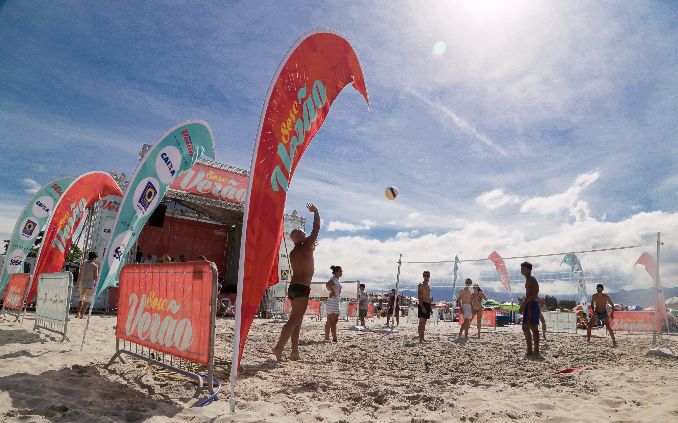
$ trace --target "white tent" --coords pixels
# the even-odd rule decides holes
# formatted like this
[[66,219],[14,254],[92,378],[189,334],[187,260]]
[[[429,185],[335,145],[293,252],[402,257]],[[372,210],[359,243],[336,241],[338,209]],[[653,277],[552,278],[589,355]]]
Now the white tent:
[[673,296],[675,297],[670,298],[665,301],[665,304],[667,308],[676,309],[678,308],[678,296]]

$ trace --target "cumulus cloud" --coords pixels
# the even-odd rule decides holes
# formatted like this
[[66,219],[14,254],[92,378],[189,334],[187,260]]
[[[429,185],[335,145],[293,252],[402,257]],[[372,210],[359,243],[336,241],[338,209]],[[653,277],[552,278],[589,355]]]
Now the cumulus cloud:
[[595,182],[600,176],[598,171],[590,171],[577,177],[573,185],[563,192],[558,193],[550,196],[538,197],[534,197],[527,200],[521,206],[520,211],[524,213],[535,213],[543,215],[554,214],[570,209],[577,206],[580,194],[585,189]]
[[503,189],[499,188],[482,194],[475,198],[475,202],[480,205],[488,209],[493,210],[504,206],[510,204],[515,204],[520,202],[520,198],[518,196],[506,194]]
[[[503,289],[496,279],[494,268],[489,261],[463,262],[470,259],[485,259],[493,249],[507,257],[578,251],[610,247],[640,245],[640,247],[606,252],[578,254],[589,284],[601,282],[613,292],[623,289],[649,288],[653,285],[644,270],[633,264],[643,251],[654,252],[657,231],[667,232],[678,226],[678,213],[653,212],[649,213],[642,212],[618,222],[603,222],[587,216],[586,205],[579,203],[575,208],[581,215],[575,222],[558,225],[551,225],[551,229],[540,234],[535,238],[528,236],[529,228],[480,221],[470,222],[462,228],[437,234],[412,232],[404,232],[383,241],[363,236],[350,236],[322,240],[316,251],[316,268],[323,269],[340,261],[347,279],[360,279],[368,284],[368,289],[373,290],[391,287],[395,282],[398,257],[403,254],[400,279],[403,286],[413,286],[419,281],[422,270],[431,270],[433,285],[451,286],[453,264],[449,262],[457,253],[462,261],[459,270],[459,278],[469,277],[480,280],[488,289],[499,291]],[[535,273],[542,282],[542,292],[553,295],[576,295],[577,287],[568,267],[561,264],[562,255],[529,259],[535,264]],[[678,247],[667,242],[662,251],[662,273],[665,286],[678,286]],[[519,296],[523,286],[518,267],[522,259],[507,259],[506,264],[510,271],[514,293]],[[412,261],[438,261],[441,263],[407,263]],[[315,278],[322,279],[325,275],[317,273]]]

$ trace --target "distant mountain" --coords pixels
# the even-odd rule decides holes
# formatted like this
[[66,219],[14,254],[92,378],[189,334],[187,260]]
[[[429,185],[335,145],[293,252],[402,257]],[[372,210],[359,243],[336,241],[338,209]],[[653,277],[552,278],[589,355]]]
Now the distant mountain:
[[[608,293],[615,304],[634,305],[645,307],[653,306],[655,295],[654,289],[635,289]],[[432,286],[431,290],[433,301],[452,301],[452,291],[451,287],[440,287]],[[489,298],[502,302],[511,301],[507,291],[496,291],[484,290],[485,295]],[[678,296],[678,286],[671,288],[664,288],[664,295],[666,299],[670,298],[674,296]],[[413,297],[417,297],[417,289],[405,288],[401,292],[406,296]],[[555,295],[559,299],[565,299],[578,300],[577,295]],[[519,292],[514,292],[514,301],[517,301],[519,297],[525,294],[521,291]],[[588,287],[589,298],[595,292],[593,287]]]

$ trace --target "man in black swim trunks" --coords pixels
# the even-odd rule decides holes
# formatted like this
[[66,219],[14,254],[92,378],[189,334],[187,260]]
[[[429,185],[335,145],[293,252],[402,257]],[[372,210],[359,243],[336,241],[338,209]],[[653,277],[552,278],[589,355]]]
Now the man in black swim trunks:
[[288,297],[291,301],[292,309],[288,320],[283,327],[277,344],[272,351],[278,361],[282,359],[283,350],[287,342],[291,338],[291,350],[290,360],[300,360],[298,344],[302,322],[309,300],[311,282],[314,272],[314,259],[313,254],[320,227],[320,217],[317,207],[311,203],[307,203],[308,210],[314,214],[313,228],[311,233],[307,238],[303,231],[296,229],[289,234],[295,245],[289,255],[292,272],[291,283],[288,287]]
[[[592,327],[597,324],[597,320],[601,320],[603,322],[610,334],[613,342],[613,347],[617,346],[614,334],[610,324],[610,318],[614,319],[614,305],[611,299],[607,294],[603,294],[604,286],[601,284],[597,284],[597,293],[592,296],[591,303],[594,309],[594,312],[590,318],[587,330],[587,341],[590,343]],[[612,310],[609,316],[606,307],[608,303],[612,306]]]
[[424,340],[425,327],[427,321],[431,316],[432,312],[431,299],[431,289],[429,284],[430,274],[428,270],[423,272],[423,281],[418,286],[418,314],[419,320],[418,329],[419,341],[421,344]]

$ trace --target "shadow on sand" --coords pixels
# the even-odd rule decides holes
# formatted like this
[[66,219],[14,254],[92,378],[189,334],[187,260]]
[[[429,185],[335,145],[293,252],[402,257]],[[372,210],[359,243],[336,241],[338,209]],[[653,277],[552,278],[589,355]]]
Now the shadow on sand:
[[4,330],[0,331],[0,346],[11,344],[21,344],[44,343],[45,341],[41,339],[38,333],[33,331],[29,331],[25,329],[13,329],[11,330]]
[[5,391],[12,401],[11,405],[14,409],[6,412],[4,416],[26,419],[30,416],[43,416],[53,422],[95,421],[100,422],[126,421],[131,422],[139,421],[155,416],[172,417],[182,411],[182,407],[162,399],[154,398],[120,383],[110,381],[95,366],[85,366],[75,365],[70,368],[47,371],[38,375],[19,373],[0,378],[0,390]]

